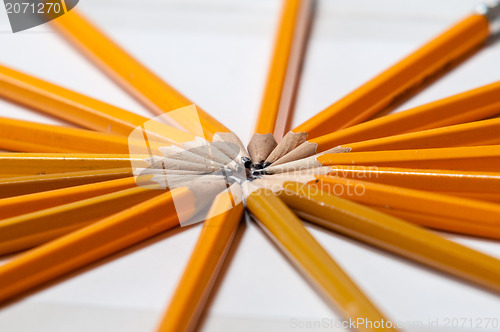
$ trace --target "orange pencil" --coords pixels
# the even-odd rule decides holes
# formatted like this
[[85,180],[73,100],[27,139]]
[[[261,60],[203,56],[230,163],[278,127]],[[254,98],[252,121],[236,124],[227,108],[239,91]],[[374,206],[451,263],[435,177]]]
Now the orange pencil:
[[280,197],[302,217],[307,220],[355,239],[433,268],[477,284],[495,292],[500,292],[500,267],[499,260],[446,239],[438,235],[394,217],[378,212],[373,209],[329,194],[306,185],[294,182],[288,182],[284,184],[285,190],[280,192]]
[[275,46],[265,88],[260,107],[254,132],[262,135],[272,133],[276,141],[280,140],[288,129],[291,118],[290,114],[293,110],[293,105],[300,75],[301,66],[304,58],[307,41],[315,4],[315,0],[288,0],[283,2],[279,27],[275,40]]
[[[289,127],[292,116],[295,98],[301,67],[305,53],[307,38],[313,15],[313,9],[316,1],[310,0],[287,0],[283,2],[280,22],[272,59],[263,96],[260,107],[254,133],[248,145],[248,151],[254,164],[259,167],[272,162],[288,152],[301,142],[303,134],[296,135],[290,132],[284,135]],[[277,147],[277,142],[281,143]]]
[[76,186],[22,195],[6,198],[0,200],[0,220],[45,209],[70,203],[89,198],[107,194],[117,191],[131,188],[136,186],[136,181],[134,177],[127,177],[120,179],[112,180],[95,183]]
[[[121,136],[81,129],[61,126],[57,126],[0,117],[0,129],[2,133],[0,140],[0,149],[13,151],[28,152],[53,152],[60,153],[64,152],[73,153],[110,153],[127,154],[131,145],[134,145],[134,141]],[[159,154],[158,147],[163,146],[151,140],[152,150],[155,154]]]
[[310,142],[318,145],[317,150],[319,152],[335,146],[390,136],[465,123],[484,119],[500,114],[500,102],[498,98],[500,91],[500,81],[485,86],[455,95],[401,112],[391,114],[344,129],[311,139]]
[[117,179],[128,177],[133,177],[133,172],[131,168],[102,169],[86,171],[81,171],[60,173],[36,175],[32,175],[9,177],[0,179],[0,198],[11,197],[64,188]]
[[244,211],[243,203],[238,198],[239,202],[236,202],[231,194],[223,193],[216,198],[204,222],[202,230],[190,259],[167,309],[158,330],[162,332],[171,332],[192,331],[195,326],[209,295],[233,238],[237,230]]
[[[247,207],[254,217],[257,223],[282,250],[290,257],[292,262],[313,284],[320,291],[322,296],[332,304],[344,317],[353,321],[360,319],[373,322],[388,321],[380,311],[350,278],[308,231],[300,220],[283,201],[270,190],[261,188],[250,193],[247,198]],[[362,325],[357,328],[364,332],[379,330],[397,330],[393,324],[389,326],[383,325],[378,328]]]
[[[147,118],[84,95],[34,77],[4,66],[0,66],[0,96],[7,99],[41,112],[64,120],[82,127],[106,133],[111,133],[122,136],[127,136],[136,128],[150,120]],[[173,143],[191,141],[193,137],[185,132],[158,122],[149,121],[147,130],[149,135],[155,137],[161,141],[167,140]]]
[[148,167],[148,164],[143,160],[149,156],[136,155],[132,156],[126,154],[95,154],[73,153],[0,153],[0,169],[5,173],[32,175],[51,174],[69,172],[86,171],[102,169],[125,168],[131,169],[131,160],[143,167]]
[[194,198],[191,192],[185,188],[180,188],[169,192],[164,193],[154,198],[126,209],[107,218],[41,246],[31,250],[11,260],[0,267],[0,303],[19,295],[24,292],[105,257],[162,232],[179,225],[179,221],[174,204],[174,199],[182,199],[185,203],[184,210],[179,212],[186,216],[193,213],[195,207],[188,204]]
[[332,171],[328,175],[348,178],[401,187],[442,193],[452,195],[457,195],[472,198],[500,197],[500,172],[494,172],[453,171],[441,170],[418,169],[347,165],[339,165],[337,166],[331,166]]
[[409,150],[374,151],[370,152],[358,152],[338,154],[328,154],[318,157],[318,161],[323,165],[349,164],[400,167],[458,170],[485,171],[498,171],[500,168],[500,145],[492,145],[488,146],[466,147],[439,148],[433,149]]
[[[189,105],[194,104],[140,63],[88,21],[76,10],[74,9],[64,15],[59,17],[51,22],[56,29],[60,33],[92,60],[106,73],[153,112],[158,115]],[[216,132],[229,132],[227,128],[204,111],[198,108],[200,119],[206,139],[211,139]],[[171,120],[192,133],[196,133],[198,126],[192,119],[170,113]]]
[[459,147],[411,150],[399,150],[379,151],[336,153],[322,153],[303,159],[265,168],[262,172],[268,174],[281,173],[325,166],[346,165],[408,168],[425,169],[439,169],[469,171],[480,171],[495,172],[500,169],[500,145],[491,145],[487,146]]
[[500,144],[500,117],[494,119],[486,120],[439,128],[432,129],[404,134],[384,137],[359,142],[344,144],[342,146],[350,149],[353,152],[388,150],[426,149],[431,148],[490,145],[496,145]]
[[402,99],[409,91],[422,84],[428,82],[431,77],[449,68],[451,63],[456,62],[482,45],[491,33],[490,28],[498,17],[500,4],[496,4],[493,8],[482,6],[480,11],[470,15],[396,64],[363,85],[307,121],[297,127],[293,131],[298,133],[306,131],[311,139],[328,133],[360,123],[390,105],[396,100]]
[[54,239],[95,222],[129,207],[147,200],[164,192],[158,189],[158,185],[151,185],[148,187],[140,187],[133,185],[132,187],[114,192],[69,203],[53,207],[0,220],[0,255],[4,255],[23,250],[28,249]]
[[374,183],[365,181],[349,179],[332,176],[316,176],[317,182],[310,182],[311,185],[323,191],[370,206],[382,208],[386,213],[391,214],[393,210],[422,215],[422,219],[435,217],[450,221],[450,225],[438,223],[426,222],[425,225],[433,228],[492,238],[500,239],[500,205],[491,203],[424,191],[383,184]]

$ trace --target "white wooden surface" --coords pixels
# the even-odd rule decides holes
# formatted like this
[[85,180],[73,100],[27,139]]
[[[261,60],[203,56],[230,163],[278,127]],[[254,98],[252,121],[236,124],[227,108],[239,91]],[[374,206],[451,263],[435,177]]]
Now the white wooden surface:
[[[278,0],[150,0],[144,1],[82,0],[78,7],[122,45],[166,80],[247,140],[251,133],[267,69],[279,7]],[[0,311],[0,332],[74,332],[101,331],[140,332],[153,330],[173,291],[200,230],[199,225],[163,235],[36,293]],[[295,124],[302,122],[388,66],[468,13],[476,0],[403,1],[399,0],[321,0],[319,6],[297,105]],[[339,319],[260,231],[249,222],[239,234],[237,248],[232,253],[202,326],[201,331],[326,331],[331,322]],[[444,329],[446,318],[473,319],[500,318],[499,297],[345,238],[311,226],[314,235],[389,317],[408,324],[407,331],[441,330],[492,331],[500,329]],[[10,33],[5,11],[0,8],[0,63],[145,115],[149,113],[110,81],[46,26],[15,34]],[[489,83],[500,79],[500,46],[498,42],[483,49],[464,64],[400,107],[404,109]],[[60,122],[0,100],[0,115],[49,123]],[[500,258],[500,246],[495,242],[445,235],[464,244]],[[311,328],[299,328],[299,324],[325,324]]]

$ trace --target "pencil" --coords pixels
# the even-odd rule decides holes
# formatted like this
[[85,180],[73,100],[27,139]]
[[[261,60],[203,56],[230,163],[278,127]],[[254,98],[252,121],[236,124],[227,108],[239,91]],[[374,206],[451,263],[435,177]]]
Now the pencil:
[[127,177],[121,179],[111,180],[65,188],[58,189],[35,193],[28,194],[6,198],[0,200],[0,220],[49,208],[89,198],[111,193],[117,191],[127,189],[136,186],[136,181],[134,177]]
[[275,166],[270,166],[263,170],[263,173],[271,174],[324,166],[345,165],[371,166],[384,167],[397,167],[421,169],[438,169],[468,171],[486,171],[493,172],[498,171],[500,164],[500,145],[491,145],[489,146],[457,147],[413,150],[400,150],[378,151],[359,152],[339,153],[322,153],[303,159]]
[[395,150],[422,149],[448,147],[459,147],[489,145],[500,145],[500,117],[494,119],[486,120],[439,128],[398,135],[390,136],[342,145],[344,147],[348,148],[353,152],[385,150]]
[[[265,163],[281,139],[285,140],[277,150],[283,155],[304,141],[303,134],[289,133],[283,137],[289,126],[292,116],[296,91],[298,86],[301,68],[304,56],[315,4],[315,0],[286,0],[282,2],[281,15],[272,58],[253,136],[248,145],[248,150],[253,162],[260,167]],[[273,160],[280,158],[274,153]],[[281,148],[286,145],[286,149]]]
[[[332,176],[318,175],[311,185],[325,192],[371,206],[383,207],[389,215],[394,210],[419,214],[424,217],[437,217],[455,221],[456,226],[452,229],[441,228],[440,225],[433,225],[430,221],[425,224],[437,229],[458,232],[462,231],[458,224],[465,224],[473,230],[476,225],[480,230],[482,226],[489,226],[491,233],[485,235],[500,239],[500,232],[498,228],[500,224],[500,205],[492,203],[456,197],[443,194],[400,187]],[[479,236],[485,236],[481,231],[474,233],[468,233]],[[284,175],[283,178],[293,179],[293,176]]]
[[483,194],[500,195],[499,191],[500,185],[500,172],[483,172],[457,171],[418,169],[381,167],[352,166],[340,165],[338,166],[330,166],[332,170],[329,175],[354,179],[408,188],[433,192],[441,192],[447,194],[467,195],[468,194],[472,197]]
[[159,188],[157,184],[153,185],[137,187],[134,183],[133,187],[106,194],[52,207],[42,210],[24,214],[5,219],[0,220],[0,255],[8,254],[19,251],[28,249],[54,239],[90,224],[160,194],[164,190],[153,190]]
[[177,286],[174,294],[159,326],[158,331],[165,332],[170,331],[175,332],[190,331],[194,329],[224,260],[243,214],[243,204],[239,198],[239,202],[235,200],[231,193],[225,193],[217,196],[204,222],[202,230],[190,259]]
[[131,169],[130,163],[133,161],[138,165],[149,166],[144,160],[147,156],[131,156],[127,154],[80,154],[66,153],[62,154],[54,153],[0,153],[0,166],[3,173],[7,173],[31,175],[49,174],[69,172],[85,171],[101,169],[126,168]]
[[[13,151],[59,153],[65,152],[72,153],[107,153],[128,154],[131,146],[135,144],[139,150],[141,146],[141,142],[134,143],[134,140],[121,136],[75,128],[42,124],[14,119],[4,118],[0,117],[0,129],[2,132],[0,139],[0,149]],[[158,148],[161,144],[151,141],[150,144],[152,151],[158,154]]]
[[294,96],[298,85],[300,74],[300,68],[304,58],[308,33],[311,24],[315,0],[287,0],[282,2],[281,16],[275,40],[274,50],[260,107],[254,132],[258,134],[272,133],[278,142],[284,135],[291,117],[288,113],[292,112]]
[[283,185],[285,189],[278,195],[303,218],[327,228],[390,252],[468,281],[496,292],[500,292],[500,261],[494,258],[448,240],[438,235],[394,217],[392,217],[356,203],[331,195],[322,191],[312,190],[309,186],[293,182],[288,182]]
[[500,232],[498,231],[498,227],[486,225],[474,224],[460,220],[432,215],[428,215],[417,212],[394,209],[389,209],[385,207],[370,205],[367,206],[386,214],[399,218],[411,223],[428,228],[446,232],[469,236],[497,241],[500,237]]
[[[267,189],[257,189],[249,194],[247,198],[247,207],[254,217],[256,221],[270,237],[287,255],[299,270],[321,290],[323,295],[339,310],[344,317],[355,321],[359,319],[372,322],[388,321],[334,261],[330,256],[306,229],[294,213],[271,191]],[[362,325],[358,331],[371,331],[375,330]]]
[[136,128],[147,122],[149,135],[161,141],[167,139],[172,143],[189,141],[193,139],[191,135],[185,132],[155,121],[151,121],[147,118],[84,95],[34,77],[7,67],[0,66],[0,96],[30,108],[58,118],[88,129],[106,133],[110,133],[122,136],[127,136]]
[[407,110],[391,114],[350,127],[311,139],[310,142],[318,145],[318,153],[334,146],[390,136],[465,123],[484,119],[498,115],[500,111],[500,102],[497,97],[500,92],[500,81],[491,84],[442,99]]
[[113,169],[104,169],[85,171],[58,173],[38,175],[33,175],[4,178],[0,179],[0,198],[4,198],[64,188],[117,179],[128,177],[133,177],[133,171],[129,168],[117,168]]
[[[122,87],[135,97],[154,113],[160,115],[194,103],[181,94],[140,63],[105,35],[82,15],[74,9],[64,15],[59,17],[51,22],[56,29],[61,34],[87,56]],[[199,115],[205,138],[211,140],[213,135],[218,132],[229,132],[227,128],[203,110],[198,108]],[[198,133],[198,124],[190,118],[186,118],[183,114],[174,112],[167,115],[173,122],[178,124],[189,132]]]
[[299,126],[295,128],[294,132],[306,132],[311,139],[331,132],[358,124],[395,102],[405,98],[408,92],[425,83],[429,82],[430,78],[448,69],[450,65],[465,57],[484,43],[490,35],[490,22],[497,20],[499,4],[495,4],[493,8],[483,6],[481,11],[470,15],[402,60]]
[[[153,236],[179,225],[179,216],[176,212],[180,213],[186,217],[195,211],[194,205],[189,205],[194,199],[191,190],[184,188],[180,188],[162,194],[145,202],[127,208],[102,220],[29,251],[16,257],[0,267],[0,303],[12,298],[72,271],[76,270]],[[183,211],[176,211],[174,199],[182,200],[185,204]]]

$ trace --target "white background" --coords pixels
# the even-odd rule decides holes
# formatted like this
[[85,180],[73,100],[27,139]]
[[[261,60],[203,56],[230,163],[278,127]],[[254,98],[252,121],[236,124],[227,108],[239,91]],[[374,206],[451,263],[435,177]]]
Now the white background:
[[[280,2],[267,0],[150,0],[144,1],[82,0],[78,7],[132,54],[247,141],[251,133],[264,83],[277,21]],[[153,331],[173,291],[200,230],[199,225],[170,232],[106,260],[0,310],[0,332],[56,332],[109,331],[134,332]],[[349,92],[468,13],[477,2],[473,0],[406,1],[396,0],[370,1],[322,0],[319,6],[305,65],[294,124],[298,124]],[[309,321],[340,318],[322,300],[255,225],[248,223],[242,226],[202,325],[201,331],[323,331],[327,328],[295,328],[292,320]],[[383,311],[392,319],[405,322],[421,321],[426,327],[430,319],[442,325],[447,318],[500,318],[500,304],[498,296],[321,229],[310,226],[314,235]],[[0,63],[144,115],[151,115],[45,25],[22,33],[12,34],[4,10],[0,7]],[[461,66],[400,107],[404,109],[493,82],[500,78],[500,41],[484,48]],[[0,115],[46,123],[61,122],[0,100]],[[445,236],[500,258],[500,247],[497,243],[449,235]],[[408,331],[432,330],[412,327]]]

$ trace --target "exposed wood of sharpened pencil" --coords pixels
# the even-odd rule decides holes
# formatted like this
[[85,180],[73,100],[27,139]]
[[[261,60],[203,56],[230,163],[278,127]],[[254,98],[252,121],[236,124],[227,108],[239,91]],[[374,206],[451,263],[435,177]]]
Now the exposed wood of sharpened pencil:
[[213,138],[214,144],[221,143],[225,143],[225,146],[219,146],[220,149],[229,156],[233,156],[233,153],[230,151],[224,151],[228,148],[235,150],[237,154],[241,155],[241,157],[246,158],[250,158],[247,150],[238,136],[232,132],[226,133],[216,133]]
[[283,136],[291,117],[289,113],[293,112],[293,102],[299,81],[300,71],[305,53],[305,48],[312,18],[315,1],[311,0],[284,0],[282,4],[281,15],[276,36],[272,58],[262,99],[255,129],[255,133],[262,134],[272,133],[278,142]]
[[[56,29],[86,55],[103,69],[106,73],[157,115],[161,115],[176,109],[193,104],[193,103],[140,63],[88,21],[76,10],[74,9],[64,15],[51,22]],[[206,138],[211,139],[216,132],[229,132],[227,128],[204,111],[198,108],[201,124]],[[171,112],[170,116],[174,122],[191,133],[196,133],[199,125],[191,119]]]
[[248,145],[248,151],[254,164],[263,164],[265,160],[274,149],[277,145],[276,141],[271,133],[261,134],[255,133],[252,137]]
[[66,153],[62,154],[52,153],[0,153],[0,168],[4,174],[10,173],[17,174],[36,175],[95,170],[102,169],[125,168],[131,168],[131,161],[135,162],[138,166],[147,167],[148,165],[144,160],[147,156],[132,156],[124,154],[70,154]]
[[236,203],[231,194],[224,193],[218,196],[214,202],[204,222],[202,230],[190,259],[179,282],[158,330],[162,332],[171,332],[192,331],[195,326],[209,295],[237,229],[242,216],[244,208],[242,202]]
[[[303,170],[321,167],[322,165],[318,160],[319,157],[323,155],[329,154],[346,153],[350,151],[350,148],[337,147],[300,159],[292,159],[288,162],[283,164],[276,162],[279,165],[272,165],[268,167],[263,170],[265,174],[273,174],[277,173]],[[282,161],[288,154],[282,158],[277,161]]]
[[0,198],[4,198],[41,192],[51,190],[65,188],[121,178],[132,177],[134,172],[129,168],[116,168],[114,169],[103,169],[87,171],[60,173],[4,178],[0,179]]
[[158,185],[151,185],[142,187],[134,187],[90,198],[45,209],[0,220],[0,255],[3,255],[31,248],[76,230],[118,212],[165,192],[160,190]]
[[388,69],[299,126],[292,131],[297,132],[308,132],[310,138],[321,136],[343,128],[358,124],[388,106],[395,101],[404,97],[414,88],[428,82],[428,78],[448,69],[450,64],[464,57],[483,44],[490,34],[487,15],[473,14],[465,18],[443,33]]
[[[186,217],[194,213],[194,198],[191,192],[185,188],[180,188],[162,194],[145,202],[129,207],[98,222],[29,251],[13,259],[0,267],[0,302],[6,301],[27,291],[94,262],[174,227],[179,225],[178,213]],[[185,203],[183,211],[176,211],[174,201],[181,200]]]
[[189,141],[193,139],[191,135],[185,132],[155,121],[151,121],[147,118],[67,89],[0,65],[0,96],[20,104],[86,128],[101,132],[114,134],[122,136],[127,136],[136,128],[148,122],[147,129],[150,138],[157,137],[160,141],[167,140],[172,143]]
[[267,157],[264,164],[269,165],[273,163],[281,158],[302,144],[305,143],[307,135],[306,133],[294,133],[290,131],[286,134],[272,151]]
[[0,219],[4,219],[45,209],[85,199],[111,193],[115,191],[124,190],[136,186],[136,179],[132,177],[127,178],[105,181],[94,183],[36,193],[32,193],[19,196],[2,199],[0,201]]
[[[247,196],[247,207],[256,218],[258,224],[284,252],[314,285],[320,289],[322,293],[345,317],[353,320],[362,319],[366,321],[379,322],[387,320],[362,292],[304,227],[302,223],[288,207],[272,191],[265,189],[258,189]],[[358,331],[371,331],[375,330],[362,325]]]
[[[131,146],[136,145],[139,150],[143,143],[121,136],[97,132],[89,130],[43,124],[38,123],[0,117],[0,130],[2,134],[0,138],[0,149],[13,151],[58,153],[62,152],[77,153],[107,153],[128,154]],[[163,145],[154,141],[150,141],[149,144],[151,153],[159,154],[158,148]]]
[[379,138],[424,130],[454,125],[485,119],[500,114],[500,102],[498,98],[500,91],[500,81],[491,84],[407,110],[385,116],[344,129],[328,133],[310,140],[310,142],[318,144],[318,152],[335,146]]
[[299,214],[302,218],[374,246],[415,261],[500,293],[500,261],[494,258],[448,240],[438,235],[394,217],[392,217],[361,205],[329,194],[321,191],[313,190],[308,186],[294,182],[288,182],[284,184],[285,190],[280,193],[280,197]]
[[391,185],[413,189],[435,192],[441,192],[447,194],[456,194],[465,196],[470,195],[471,198],[481,196],[481,194],[488,195],[500,195],[500,172],[471,172],[461,171],[431,170],[400,168],[356,166],[357,165],[345,166],[331,166],[331,175],[384,184]]
[[425,149],[432,148],[470,146],[493,145],[500,145],[500,117],[494,119],[486,120],[433,129],[375,139],[342,145],[350,148],[352,152],[388,150]]

